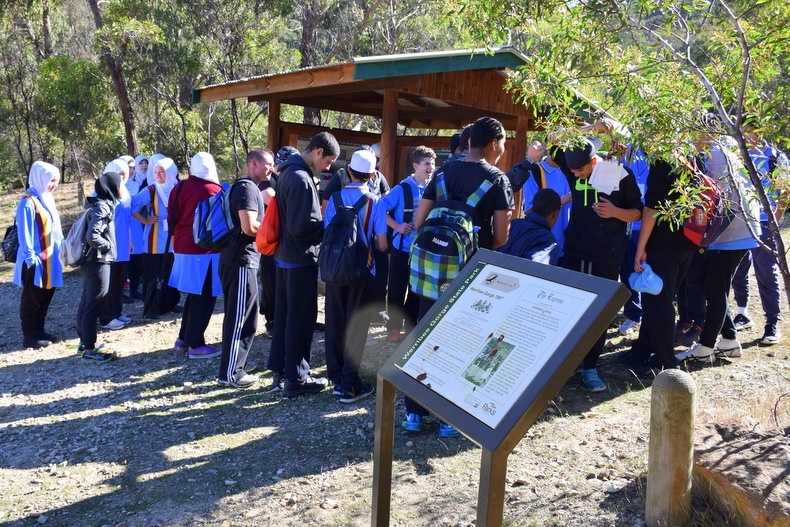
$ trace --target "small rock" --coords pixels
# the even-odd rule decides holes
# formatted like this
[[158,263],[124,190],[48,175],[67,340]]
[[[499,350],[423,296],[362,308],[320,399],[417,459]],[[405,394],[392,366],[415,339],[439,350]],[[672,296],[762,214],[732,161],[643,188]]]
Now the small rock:
[[414,446],[414,442],[410,440],[411,441],[407,441],[405,444],[406,447],[411,448]]
[[224,482],[226,486],[232,486],[236,484],[237,482],[234,480],[227,479],[229,480],[225,480]]
[[340,502],[336,500],[331,499],[327,499],[319,506],[323,509],[335,509],[339,508],[340,504]]
[[40,515],[37,519],[37,523],[41,524],[45,524],[48,520],[49,518],[45,515]]

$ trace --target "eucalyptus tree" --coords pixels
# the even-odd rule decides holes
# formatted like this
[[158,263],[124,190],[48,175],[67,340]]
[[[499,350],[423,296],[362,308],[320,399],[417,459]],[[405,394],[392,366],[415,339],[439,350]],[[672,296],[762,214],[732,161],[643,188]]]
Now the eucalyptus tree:
[[[488,43],[499,44],[519,38],[531,62],[514,77],[511,85],[524,102],[544,112],[546,126],[561,126],[574,122],[580,94],[592,95],[624,125],[633,141],[641,144],[653,155],[671,158],[671,152],[701,133],[699,113],[712,110],[721,121],[721,132],[734,140],[764,210],[772,211],[761,180],[749,155],[742,128],[745,111],[757,115],[764,135],[785,143],[789,120],[787,89],[788,68],[786,48],[790,38],[790,4],[774,0],[747,2],[743,0],[580,0],[569,2],[554,0],[514,0],[507,2],[459,0],[458,14]],[[769,214],[769,228],[775,242],[775,256],[784,280],[786,293],[790,299],[790,279],[785,248],[774,214]],[[665,216],[680,222],[691,210],[677,202]],[[787,195],[786,173],[773,184]]]

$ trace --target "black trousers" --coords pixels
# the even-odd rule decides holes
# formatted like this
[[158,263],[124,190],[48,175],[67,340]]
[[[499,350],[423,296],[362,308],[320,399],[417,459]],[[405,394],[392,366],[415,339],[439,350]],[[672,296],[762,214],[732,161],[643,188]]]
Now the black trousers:
[[20,304],[20,320],[24,338],[35,338],[44,332],[45,321],[51,301],[54,296],[55,288],[45,289],[34,285],[35,267],[29,267],[25,264],[21,264],[24,266],[22,272],[22,281],[23,285]]
[[83,276],[83,289],[77,313],[76,325],[79,338],[87,350],[95,349],[97,331],[96,324],[105,296],[108,290],[111,271],[111,264],[92,261],[82,264],[81,269]]
[[[617,281],[619,276],[620,264],[610,265],[601,265],[585,260],[564,255],[560,259],[558,263],[560,267],[611,280]],[[591,369],[596,368],[598,360],[603,351],[606,339],[606,331],[604,331],[585,357],[582,364],[583,369]]]
[[658,295],[642,293],[641,298],[643,316],[638,338],[633,347],[634,355],[646,364],[653,354],[653,365],[667,369],[675,367],[677,363],[674,352],[675,310],[673,300],[678,291],[696,250],[694,246],[684,246],[679,248],[674,244],[651,243],[649,240],[646,247],[647,261],[654,273],[662,279],[663,287]]
[[259,272],[260,278],[260,314],[263,315],[267,323],[274,322],[275,302],[276,268],[273,256],[261,255]]
[[131,254],[130,259],[128,263],[127,274],[130,286],[130,292],[140,292],[138,288],[142,282],[144,269],[144,254]]
[[419,296],[409,291],[409,252],[392,249],[390,254],[389,279],[387,293],[387,299],[389,319],[387,326],[388,331],[403,328],[405,322],[407,329],[415,325],[418,317],[420,300]]
[[222,336],[222,350],[219,379],[223,381],[233,381],[245,375],[243,368],[246,363],[253,342],[257,327],[258,307],[258,290],[256,269],[224,265],[220,264],[219,275],[222,286],[224,301],[224,315]]
[[122,302],[123,288],[126,281],[128,266],[128,262],[113,262],[110,266],[110,279],[107,293],[104,299],[99,315],[99,320],[100,324],[105,325],[122,315],[122,310],[123,304]]
[[200,295],[196,294],[188,293],[184,305],[178,339],[187,342],[190,348],[195,349],[205,345],[205,331],[210,321],[216,302],[216,297],[212,295],[213,286],[212,281],[212,263],[210,263],[203,283],[203,287]]
[[736,331],[730,311],[728,299],[730,291],[732,278],[740,262],[747,253],[746,249],[740,250],[707,250],[703,270],[705,298],[707,303],[705,322],[699,341],[702,345],[713,348],[719,334],[725,339],[736,339]]
[[374,277],[367,273],[363,278],[348,286],[326,284],[325,309],[325,353],[328,377],[336,384],[346,387],[360,385],[359,369],[366,342],[373,307],[370,302],[372,296],[371,287]]
[[274,332],[267,367],[270,371],[283,374],[287,381],[295,383],[303,380],[310,376],[310,364],[313,330],[317,315],[317,285],[318,269],[316,265],[294,268],[276,267],[275,318]]

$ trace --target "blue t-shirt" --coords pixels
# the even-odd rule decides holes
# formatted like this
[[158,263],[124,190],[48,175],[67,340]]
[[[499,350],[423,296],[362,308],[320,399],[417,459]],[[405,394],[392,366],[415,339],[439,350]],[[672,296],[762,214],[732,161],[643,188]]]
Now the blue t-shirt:
[[402,185],[407,185],[411,186],[413,203],[409,205],[413,206],[412,217],[412,230],[408,235],[403,235],[395,231],[393,235],[393,248],[405,252],[409,252],[416,233],[413,223],[419,203],[427,185],[419,185],[413,174],[392,188],[389,193],[381,198],[379,206],[382,207],[384,213],[394,212],[394,219],[399,223],[404,223],[404,215],[406,207],[404,190]]

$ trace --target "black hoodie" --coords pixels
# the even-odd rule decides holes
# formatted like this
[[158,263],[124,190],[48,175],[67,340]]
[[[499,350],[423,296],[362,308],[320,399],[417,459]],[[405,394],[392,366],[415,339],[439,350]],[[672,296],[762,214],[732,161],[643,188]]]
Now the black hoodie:
[[316,181],[310,168],[301,155],[292,155],[281,165],[276,194],[281,224],[279,244],[274,257],[275,261],[283,267],[300,267],[317,265],[318,250],[323,234],[323,219]]
[[87,225],[86,240],[91,249],[87,254],[86,261],[96,261],[104,263],[113,263],[117,256],[117,249],[115,236],[114,219],[115,203],[120,192],[120,176],[115,173],[106,173],[96,180],[95,185],[96,196],[87,198]]

